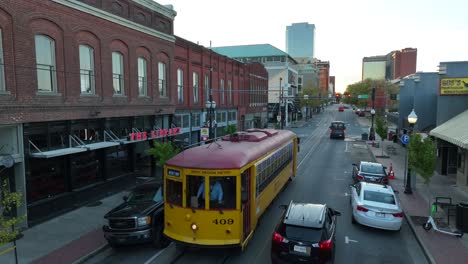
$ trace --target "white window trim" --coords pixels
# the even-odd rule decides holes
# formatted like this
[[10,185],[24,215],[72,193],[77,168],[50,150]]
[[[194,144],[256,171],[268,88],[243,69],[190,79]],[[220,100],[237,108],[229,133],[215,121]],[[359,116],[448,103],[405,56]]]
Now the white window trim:
[[[113,51],[112,54],[112,71],[113,83],[114,84],[114,81],[115,75],[119,75],[119,84],[120,92],[116,91],[114,85],[113,85],[113,87],[114,95],[124,95],[125,93],[124,86],[125,88],[124,81],[124,63],[124,59],[123,54],[117,51]],[[114,54],[118,54],[120,59],[120,72],[118,73],[114,72]]]
[[1,28],[0,30],[0,69],[0,92],[6,92],[6,88],[4,64],[4,60],[3,45],[3,36]]
[[167,82],[166,84],[167,70],[166,63],[162,62],[158,62],[158,85],[159,97],[167,98]]
[[[37,85],[37,89],[38,93],[42,93],[46,94],[57,93],[57,84],[56,67],[55,44],[55,40],[48,36],[43,34],[36,34],[35,37],[36,60],[36,77],[38,82]],[[51,57],[50,59],[52,63],[51,65],[43,64],[40,65],[51,67],[50,68],[50,79],[51,85],[50,90],[40,90],[39,87],[39,73],[38,75],[39,69],[38,57],[36,38],[38,37],[42,37],[51,41],[51,47],[50,45],[51,53]]]
[[221,100],[221,105],[224,105],[225,103],[225,94],[224,79],[221,79],[220,84],[221,87],[220,88],[221,94],[220,92]]
[[178,70],[177,68],[177,93],[178,103],[183,103],[184,95],[183,79],[184,75],[183,70],[179,68]]
[[[81,94],[95,94],[95,76],[94,57],[94,48],[88,45],[82,44],[83,45],[79,45],[79,58],[81,59],[81,48],[83,46],[87,48],[90,52],[89,57],[90,55],[90,69],[82,69],[81,66],[81,60],[80,61],[80,88]],[[82,80],[81,78],[83,74],[82,71],[88,71],[90,89],[89,93],[82,90]]]
[[[146,97],[147,95],[147,90],[148,84],[147,86],[148,80],[147,76],[148,70],[148,65],[147,60],[143,57],[138,57],[137,62],[138,68],[137,72],[138,76],[138,93],[140,97]],[[143,75],[140,75],[140,60],[141,62],[142,60],[144,69],[143,70]],[[140,85],[142,82],[143,87],[141,89]],[[139,80],[142,79],[141,81]]]
[[199,76],[197,72],[193,72],[193,101],[194,103],[198,103],[199,99]]

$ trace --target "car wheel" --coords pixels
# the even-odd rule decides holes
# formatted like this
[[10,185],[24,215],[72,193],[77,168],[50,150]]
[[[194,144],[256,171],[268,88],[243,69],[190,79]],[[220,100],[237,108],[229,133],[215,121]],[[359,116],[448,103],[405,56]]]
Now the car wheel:
[[430,223],[424,223],[422,226],[424,230],[428,231],[432,228],[432,224]]
[[158,223],[153,229],[153,246],[157,248],[164,248],[168,246],[170,242],[163,234],[163,223]]

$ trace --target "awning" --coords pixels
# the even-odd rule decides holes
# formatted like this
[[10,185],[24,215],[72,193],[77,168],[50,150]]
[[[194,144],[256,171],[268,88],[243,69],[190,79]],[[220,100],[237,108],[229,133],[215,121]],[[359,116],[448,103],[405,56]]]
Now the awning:
[[48,151],[31,153],[30,156],[37,158],[50,158],[67,155],[83,152],[87,151],[87,149],[86,148],[78,147],[73,147],[71,148],[66,148]]
[[451,143],[465,149],[468,149],[468,110],[467,110],[449,120],[430,131],[429,135],[436,137]]
[[115,142],[103,141],[105,142],[100,142],[96,143],[88,144],[80,146],[78,147],[83,148],[90,150],[93,150],[110,147],[117,146],[121,144],[119,142]]

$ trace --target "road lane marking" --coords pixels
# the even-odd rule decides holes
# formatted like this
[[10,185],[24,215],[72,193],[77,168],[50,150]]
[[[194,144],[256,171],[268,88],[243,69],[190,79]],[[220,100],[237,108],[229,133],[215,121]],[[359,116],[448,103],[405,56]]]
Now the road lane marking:
[[154,255],[148,260],[143,264],[149,264],[153,262],[153,260],[154,260],[165,251],[168,247],[165,247],[167,248],[161,250]]
[[357,240],[352,240],[347,237],[349,236],[345,236],[345,243],[348,244],[349,244],[349,242],[359,243],[358,242]]

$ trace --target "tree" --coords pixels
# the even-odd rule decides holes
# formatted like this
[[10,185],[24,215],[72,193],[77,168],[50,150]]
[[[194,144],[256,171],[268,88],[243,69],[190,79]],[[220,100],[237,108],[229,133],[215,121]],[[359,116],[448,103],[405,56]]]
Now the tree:
[[156,159],[156,163],[160,170],[160,172],[162,172],[165,162],[170,159],[176,155],[180,152],[180,149],[174,146],[171,141],[165,142],[161,142],[154,140],[153,143],[154,143],[154,147],[147,150],[146,151],[147,153],[151,155]]
[[22,194],[19,192],[10,192],[9,185],[7,180],[2,181],[0,197],[1,201],[0,210],[0,247],[15,240],[20,234],[20,231],[14,228],[20,223],[24,221],[25,216],[14,216],[15,209],[22,205]]
[[235,133],[237,131],[237,127],[234,125],[228,125],[224,130],[224,134],[227,135],[229,135]]
[[[398,93],[398,85],[385,80],[379,80],[365,79],[365,80],[349,85],[348,86],[345,91],[345,94],[349,94],[352,96],[344,98],[344,102],[355,105],[360,108],[364,108],[368,106],[370,102],[371,98],[370,94],[373,87],[379,88],[383,88],[385,90],[385,94],[389,97],[386,99],[390,99],[390,94],[394,94]],[[393,108],[394,101],[387,100],[388,104],[386,108],[391,109]],[[358,98],[358,95],[368,95],[368,98]]]
[[436,145],[432,138],[426,137],[423,141],[421,134],[413,133],[410,137],[410,141],[408,147],[408,166],[418,174],[424,179],[424,183],[428,186],[436,166]]
[[381,115],[377,115],[376,118],[376,130],[375,132],[381,137],[382,143],[382,157],[383,155],[383,143],[387,135],[388,131],[388,127],[385,121]]

